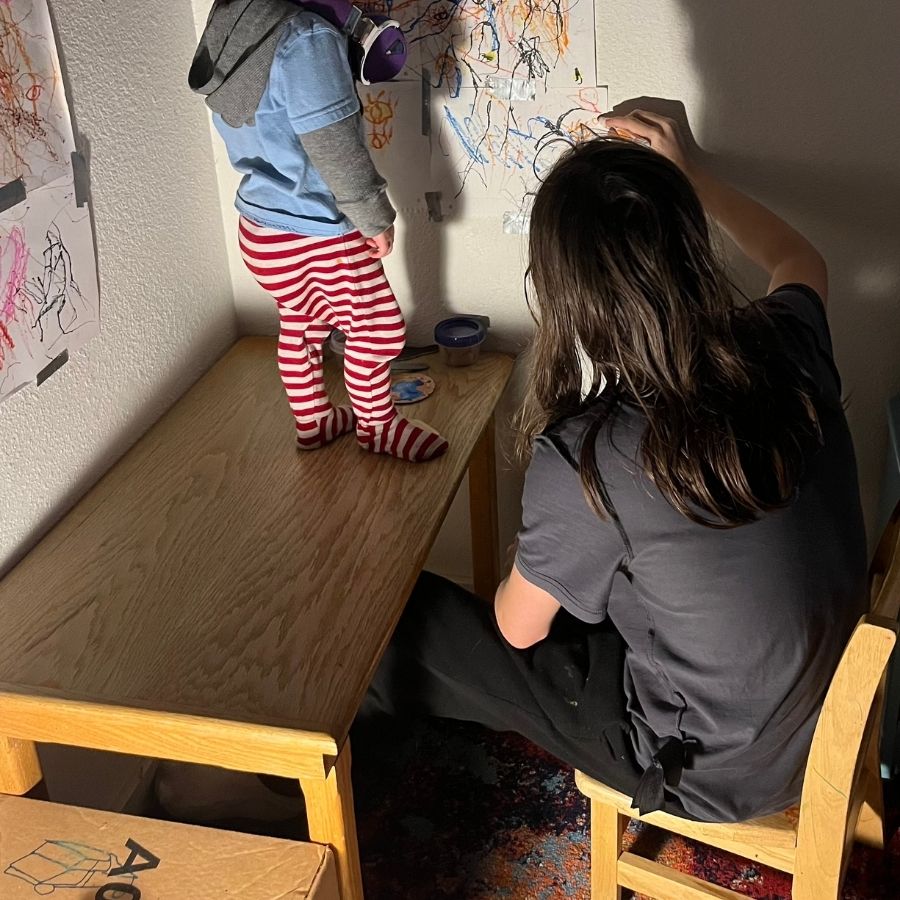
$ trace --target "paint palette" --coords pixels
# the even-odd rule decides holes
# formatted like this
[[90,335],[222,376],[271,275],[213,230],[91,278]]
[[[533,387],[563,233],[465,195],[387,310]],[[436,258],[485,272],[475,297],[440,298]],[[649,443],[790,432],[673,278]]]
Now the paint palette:
[[410,374],[395,379],[392,384],[391,395],[395,405],[407,405],[420,402],[430,396],[435,391],[435,382],[430,376],[418,374]]

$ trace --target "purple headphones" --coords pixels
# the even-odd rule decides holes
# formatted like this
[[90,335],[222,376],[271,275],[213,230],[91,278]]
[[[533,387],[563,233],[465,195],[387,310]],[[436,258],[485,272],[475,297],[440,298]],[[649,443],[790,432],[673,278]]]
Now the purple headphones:
[[399,23],[384,16],[367,14],[349,0],[297,0],[306,9],[317,14],[349,36],[354,43],[356,75],[363,84],[367,85],[391,80],[401,72],[407,60],[407,44]]

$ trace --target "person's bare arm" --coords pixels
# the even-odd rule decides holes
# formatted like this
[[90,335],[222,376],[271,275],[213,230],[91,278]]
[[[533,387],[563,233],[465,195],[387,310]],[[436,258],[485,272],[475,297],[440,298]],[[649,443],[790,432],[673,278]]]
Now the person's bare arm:
[[678,165],[692,182],[704,207],[747,257],[762,268],[770,278],[768,293],[787,283],[803,283],[814,289],[825,304],[827,300],[827,269],[824,259],[808,240],[769,209],[719,179],[691,159],[677,123],[672,119],[642,110],[636,110],[625,116],[603,116],[607,128],[622,130],[647,140],[652,148]]
[[559,603],[552,595],[525,579],[514,564],[510,574],[498,587],[495,597],[495,616],[501,633],[508,643],[519,649],[526,649],[547,637],[554,618],[561,608]]

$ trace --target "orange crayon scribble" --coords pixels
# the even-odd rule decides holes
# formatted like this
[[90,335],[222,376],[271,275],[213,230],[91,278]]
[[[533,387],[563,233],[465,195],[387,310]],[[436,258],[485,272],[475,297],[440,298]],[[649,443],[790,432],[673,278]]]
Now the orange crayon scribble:
[[575,122],[568,126],[567,131],[569,136],[575,143],[579,143],[590,140],[596,136],[595,131],[586,122]]
[[369,142],[371,147],[377,150],[381,150],[388,146],[391,142],[393,135],[392,129],[387,129],[379,130],[373,128],[369,135]]
[[380,90],[377,95],[367,92],[363,108],[363,117],[370,125],[368,133],[368,141],[371,148],[377,150],[382,150],[389,146],[393,137],[393,129],[391,123],[395,116],[398,99],[389,95],[386,90]]

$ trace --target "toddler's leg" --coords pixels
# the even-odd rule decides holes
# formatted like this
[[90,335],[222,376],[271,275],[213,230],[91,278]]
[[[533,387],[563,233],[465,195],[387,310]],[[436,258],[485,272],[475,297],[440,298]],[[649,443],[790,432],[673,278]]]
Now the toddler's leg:
[[[347,407],[334,407],[328,399],[322,374],[322,346],[334,326],[323,321],[312,307],[318,304],[316,292],[310,285],[310,271],[343,244],[342,239],[307,237],[260,226],[242,217],[239,226],[239,241],[244,262],[257,281],[276,301],[280,318],[278,362],[280,372],[296,422],[298,447],[302,449],[316,449],[353,428],[353,412]],[[326,319],[332,312],[326,309]]]
[[278,363],[281,376],[296,423],[298,447],[303,450],[316,449],[351,430],[354,423],[352,411],[347,407],[334,407],[328,398],[324,383],[322,361],[322,348],[332,329],[330,325],[280,307],[280,332],[278,346]]
[[408,419],[398,414],[390,395],[390,363],[402,350],[405,337],[405,327],[398,307],[392,296],[393,311],[387,318],[370,321],[364,328],[357,327],[346,345],[344,364],[345,381],[357,419],[357,436],[360,446],[372,452],[388,454],[404,460],[416,462],[431,460],[443,454],[448,449],[448,443],[438,432],[423,423]]
[[444,453],[448,446],[447,441],[427,425],[407,419],[397,413],[390,395],[390,363],[402,351],[405,340],[405,324],[380,260],[370,257],[363,236],[357,232],[346,235],[339,274],[323,291],[323,299],[338,318],[347,337],[344,364],[345,383],[357,418],[357,436],[360,446],[367,450],[415,462],[430,460]]

